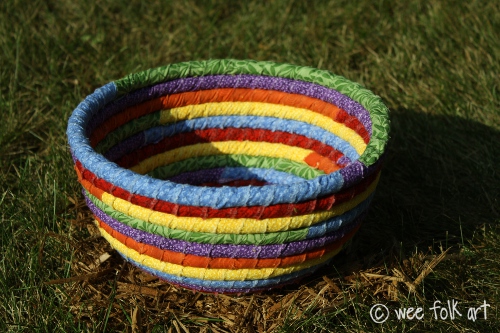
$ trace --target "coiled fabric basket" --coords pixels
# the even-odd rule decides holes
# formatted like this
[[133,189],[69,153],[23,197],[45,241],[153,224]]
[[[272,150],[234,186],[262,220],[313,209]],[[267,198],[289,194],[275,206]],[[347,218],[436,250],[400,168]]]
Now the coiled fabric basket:
[[177,285],[206,292],[239,293],[259,291],[288,284],[310,274],[329,261],[356,232],[369,205],[379,178],[380,162],[388,137],[389,128],[388,111],[379,98],[357,84],[323,70],[278,63],[234,60],[212,60],[174,64],[134,74],[99,88],[76,108],[70,118],[67,133],[76,171],[88,206],[103,237],[128,261],[147,272]]

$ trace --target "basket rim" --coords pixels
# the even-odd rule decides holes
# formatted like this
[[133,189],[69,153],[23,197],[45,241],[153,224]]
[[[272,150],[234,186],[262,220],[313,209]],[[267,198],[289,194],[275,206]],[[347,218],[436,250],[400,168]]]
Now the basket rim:
[[[132,74],[103,86],[87,97],[73,112],[68,123],[67,134],[70,147],[74,160],[78,160],[98,176],[126,189],[131,192],[175,203],[218,208],[244,206],[259,206],[280,203],[292,203],[307,200],[338,191],[363,178],[381,158],[389,137],[389,111],[378,96],[358,84],[324,70],[287,64],[249,60],[224,60],[195,61],[172,64]],[[278,77],[314,83],[337,91],[362,105],[369,112],[372,123],[372,135],[365,150],[358,160],[354,161],[344,168],[332,173],[292,184],[275,184],[262,187],[218,188],[209,188],[175,183],[138,174],[118,166],[93,150],[86,135],[86,125],[92,116],[108,103],[131,91],[163,82],[181,78],[222,74],[229,75],[247,74]]]

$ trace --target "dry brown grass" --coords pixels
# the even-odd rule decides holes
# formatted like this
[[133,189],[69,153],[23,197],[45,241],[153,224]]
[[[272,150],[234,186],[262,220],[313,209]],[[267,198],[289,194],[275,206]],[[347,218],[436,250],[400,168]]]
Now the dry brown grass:
[[[46,281],[50,285],[59,285],[58,289],[76,319],[87,323],[90,329],[95,322],[104,323],[99,331],[111,330],[135,332],[153,332],[155,327],[165,328],[169,332],[272,332],[287,322],[300,321],[304,314],[322,314],[349,311],[358,302],[366,303],[369,297],[386,302],[397,302],[412,296],[424,303],[419,286],[440,262],[450,256],[447,249],[436,255],[424,255],[420,253],[401,261],[393,260],[390,267],[381,262],[368,269],[362,269],[363,261],[373,262],[374,258],[337,264],[335,273],[324,271],[314,275],[301,283],[275,290],[254,294],[239,295],[207,294],[184,289],[161,280],[124,261],[100,235],[83,200],[70,199],[73,203],[69,208],[76,211],[77,218],[70,222],[77,231],[71,239],[50,232],[46,237],[53,237],[73,247],[74,255],[71,264],[71,277]],[[455,253],[451,257],[461,256]]]

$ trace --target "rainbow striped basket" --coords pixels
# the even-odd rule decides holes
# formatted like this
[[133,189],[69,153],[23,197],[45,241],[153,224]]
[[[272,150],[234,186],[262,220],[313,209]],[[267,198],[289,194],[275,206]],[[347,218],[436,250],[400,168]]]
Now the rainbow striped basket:
[[88,206],[103,237],[129,262],[147,272],[177,285],[206,292],[241,293],[264,290],[294,282],[326,264],[357,231],[373,196],[380,174],[380,161],[388,139],[389,125],[388,110],[377,96],[357,84],[323,70],[268,62],[232,60],[210,60],[174,64],[134,74],[99,88],[79,105],[70,117],[67,133],[76,171]]

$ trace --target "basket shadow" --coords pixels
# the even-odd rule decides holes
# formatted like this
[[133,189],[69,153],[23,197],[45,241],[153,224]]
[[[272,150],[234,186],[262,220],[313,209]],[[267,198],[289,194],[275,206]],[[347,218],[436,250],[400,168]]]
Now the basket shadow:
[[492,128],[476,122],[454,117],[435,116],[404,109],[397,109],[392,112],[392,137],[388,147],[387,156],[378,189],[365,222],[354,240],[353,255],[369,266],[374,261],[373,254],[379,253],[378,260],[385,258],[391,253],[399,255],[413,251],[417,248],[425,253],[431,246],[435,251],[440,246],[444,248],[459,245],[468,245],[478,227],[498,222],[500,217],[498,206],[500,175],[497,168],[500,163],[499,146],[500,132]]

